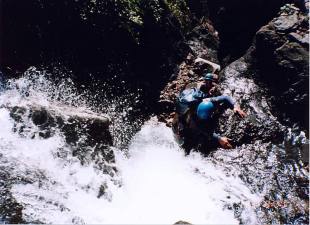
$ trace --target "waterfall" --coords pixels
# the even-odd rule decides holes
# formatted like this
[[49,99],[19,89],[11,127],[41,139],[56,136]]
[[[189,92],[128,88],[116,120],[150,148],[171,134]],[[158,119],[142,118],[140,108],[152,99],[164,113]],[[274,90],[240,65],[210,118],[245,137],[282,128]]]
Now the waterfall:
[[[77,143],[70,142],[62,125],[57,124],[61,120],[63,124],[70,124],[73,117],[82,121],[86,118],[103,118],[108,115],[111,119],[116,118],[110,129],[114,138],[132,130],[122,128],[120,124],[124,124],[121,117],[125,111],[115,112],[117,100],[104,106],[111,109],[98,110],[81,95],[77,94],[74,85],[68,85],[68,80],[62,85],[55,85],[42,74],[8,81],[6,87],[0,94],[0,193],[0,215],[2,222],[13,221],[28,223],[56,223],[131,224],[172,224],[180,220],[200,224],[252,224],[268,222],[269,218],[264,209],[270,190],[274,190],[280,195],[293,185],[293,182],[286,187],[274,186],[274,177],[281,178],[278,182],[283,181],[291,175],[287,172],[293,170],[288,167],[298,164],[284,164],[278,152],[283,151],[284,146],[275,146],[270,143],[257,142],[230,150],[220,149],[207,157],[193,151],[187,157],[174,140],[171,129],[153,118],[146,122],[130,141],[126,149],[119,145],[98,147],[98,143],[89,142],[83,127],[79,128]],[[34,108],[44,108],[51,122],[48,133],[42,125],[36,125],[33,120]],[[295,166],[294,170],[301,177],[306,177],[306,171]],[[295,207],[302,207],[302,201],[296,198]],[[295,143],[304,141],[304,137],[294,138]],[[131,126],[128,122],[124,126]]]

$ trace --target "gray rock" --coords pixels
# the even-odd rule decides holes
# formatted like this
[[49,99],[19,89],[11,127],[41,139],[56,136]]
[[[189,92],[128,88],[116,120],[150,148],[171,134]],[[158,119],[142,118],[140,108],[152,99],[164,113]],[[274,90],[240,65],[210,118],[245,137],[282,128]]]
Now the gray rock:
[[198,61],[194,63],[194,69],[193,67],[194,72],[201,75],[206,72],[210,72],[210,74],[213,70],[212,66],[201,61]]
[[297,13],[292,15],[283,15],[277,18],[273,23],[275,27],[276,30],[281,32],[285,31],[292,30],[298,26],[299,20]]
[[32,121],[33,121],[35,125],[42,125],[48,122],[48,116],[47,112],[43,107],[42,109],[33,111],[32,116]]
[[[49,138],[55,135],[57,130],[62,133],[68,145],[71,146],[73,155],[79,158],[82,164],[88,163],[92,160],[103,161],[99,160],[102,156],[104,162],[110,163],[115,161],[114,154],[110,147],[113,143],[112,137],[109,130],[109,119],[105,116],[99,115],[94,112],[74,110],[64,107],[49,107],[51,108],[35,105],[23,106],[25,107],[15,106],[9,106],[10,115],[14,120],[14,131],[25,137],[36,138]],[[105,163],[97,164],[103,171],[105,167]],[[107,173],[109,173],[114,169],[108,169]],[[61,149],[58,156],[62,156]]]
[[303,36],[297,33],[293,33],[295,32],[291,33],[290,33],[288,37],[292,38],[292,40],[297,42],[303,45],[308,46],[309,46],[309,33],[305,33]]
[[[62,147],[53,150],[51,153],[56,160],[68,162],[73,158],[82,165],[91,166],[99,173],[105,174],[109,176],[113,182],[117,179],[116,175],[118,171],[114,164],[115,160],[114,152],[111,147],[112,143],[112,138],[109,129],[109,119],[105,116],[93,112],[57,105],[42,106],[30,103],[23,106],[1,105],[10,111],[10,115],[14,123],[14,131],[23,137],[38,139],[44,139],[52,137],[55,135],[63,135],[65,142]],[[23,209],[24,203],[18,203],[11,191],[12,187],[17,184],[32,184],[36,183],[40,186],[48,185],[55,185],[54,181],[46,174],[46,171],[39,168],[30,166],[25,162],[17,160],[13,157],[0,154],[0,220],[6,223],[38,223],[42,224],[45,221],[33,221],[30,217],[24,216]],[[44,204],[61,211],[70,211],[62,202],[47,200],[39,193],[32,196]],[[107,199],[111,199],[111,195],[106,184],[104,192],[100,195]],[[85,222],[80,218],[76,217],[72,219],[72,223],[81,224]]]
[[257,32],[255,39],[250,51],[246,54],[252,67],[256,70],[255,75],[258,80],[262,81],[269,92],[269,104],[274,106],[273,112],[285,123],[291,123],[288,120],[299,123],[302,127],[306,127],[308,123],[308,117],[309,111],[308,107],[309,97],[308,89],[309,77],[309,52],[308,29],[309,31],[308,17],[297,8],[292,5],[285,5],[280,12],[280,16],[271,21]]
[[309,143],[304,144],[302,145],[301,154],[302,161],[305,163],[308,163],[309,165]]
[[220,118],[219,131],[222,135],[232,138],[235,144],[239,145],[247,143],[251,143],[257,140],[260,140],[264,142],[282,142],[284,129],[277,119],[272,113],[266,99],[267,94],[265,90],[250,77],[253,72],[250,67],[251,65],[246,62],[244,58],[241,58],[228,66],[221,73],[222,80],[221,87],[223,93],[233,97],[235,100],[247,114],[246,118],[242,119],[228,111]]
[[279,48],[275,50],[275,53],[279,55],[281,54],[283,58],[285,58],[289,61],[295,64],[296,63],[301,63],[305,65],[299,65],[302,67],[306,67],[308,63],[309,56],[308,55],[308,51],[302,47],[302,46],[297,43],[291,42],[287,42]]

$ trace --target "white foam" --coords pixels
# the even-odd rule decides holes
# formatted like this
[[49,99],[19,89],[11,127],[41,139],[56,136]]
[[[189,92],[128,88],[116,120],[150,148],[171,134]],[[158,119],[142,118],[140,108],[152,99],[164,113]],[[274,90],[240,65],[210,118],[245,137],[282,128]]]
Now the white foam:
[[[81,165],[78,159],[71,154],[72,149],[66,145],[64,139],[61,134],[56,132],[55,136],[47,139],[30,139],[21,137],[17,134],[12,132],[13,122],[7,109],[0,107],[0,152],[7,159],[7,163],[17,165],[12,173],[27,177],[34,182],[26,184],[17,184],[13,186],[12,193],[16,200],[24,207],[23,212],[24,217],[30,221],[38,220],[44,223],[64,223],[81,222],[97,224],[107,223],[112,224],[171,224],[181,220],[199,224],[236,224],[240,222],[235,218],[233,210],[226,209],[234,203],[241,203],[246,209],[243,213],[243,220],[250,224],[256,223],[255,209],[260,197],[252,194],[242,181],[237,177],[233,176],[210,158],[205,158],[196,152],[186,157],[183,152],[174,141],[171,130],[163,124],[153,120],[145,124],[134,138],[129,147],[130,158],[125,156],[121,150],[116,151],[116,166],[119,170],[123,186],[118,187],[110,176],[106,175],[95,169],[93,164]],[[22,105],[24,101],[15,91],[11,100],[7,98],[8,91],[0,95],[0,105],[6,103]],[[107,197],[97,198],[100,186],[104,183],[108,184]],[[68,153],[67,157],[59,158],[55,154],[61,148]],[[48,101],[41,103],[48,107],[53,103]],[[32,100],[31,95],[26,101]],[[43,174],[41,178],[36,173]],[[40,100],[35,103],[40,104]]]
[[[118,153],[117,165],[122,175],[123,186],[119,188],[110,186],[113,197],[111,202],[101,198],[96,197],[100,185],[106,178],[97,174],[91,165],[84,167],[75,161],[66,164],[59,159],[53,157],[53,152],[62,142],[60,137],[51,138],[46,140],[35,140],[23,139],[14,134],[3,136],[4,127],[1,128],[1,137],[14,143],[13,151],[4,152],[8,156],[17,160],[26,167],[43,171],[51,182],[40,187],[38,183],[23,185],[15,185],[12,191],[15,197],[25,208],[24,212],[26,216],[45,222],[56,223],[71,223],[73,218],[77,216],[87,223],[120,223],[143,224],[149,223],[170,224],[180,220],[201,224],[235,224],[239,222],[234,218],[233,210],[224,209],[224,205],[241,202],[249,208],[247,215],[255,220],[253,203],[257,201],[257,197],[251,194],[242,182],[237,178],[227,176],[224,171],[214,165],[211,160],[205,159],[198,154],[192,154],[185,158],[183,151],[174,143],[171,131],[162,124],[155,124],[151,122],[143,127],[133,141],[130,147],[131,158],[127,158]],[[5,124],[3,119],[9,115],[2,109],[0,113],[1,124]],[[68,210],[61,211],[59,207],[46,203],[48,200],[59,205]],[[90,186],[89,190],[84,189],[86,185]],[[39,196],[44,197],[45,201],[40,200]],[[7,123],[6,128],[10,128]]]
[[[204,159],[198,154],[193,154],[189,157],[185,157],[183,151],[179,149],[173,140],[172,134],[170,130],[162,124],[152,124],[152,122],[142,127],[141,131],[135,138],[130,148],[131,156],[130,160],[120,160],[118,165],[122,172],[124,186],[114,198],[109,206],[105,206],[103,212],[108,212],[107,223],[130,223],[134,224],[141,223],[170,224],[180,220],[188,221],[192,223],[205,224],[231,224],[240,223],[234,218],[233,211],[224,209],[224,202],[241,202],[249,206],[258,198],[250,193],[240,180],[232,177],[227,177],[221,169],[216,167],[208,160]],[[206,177],[200,175],[194,172],[198,170],[205,172]],[[229,201],[226,196],[230,196]]]

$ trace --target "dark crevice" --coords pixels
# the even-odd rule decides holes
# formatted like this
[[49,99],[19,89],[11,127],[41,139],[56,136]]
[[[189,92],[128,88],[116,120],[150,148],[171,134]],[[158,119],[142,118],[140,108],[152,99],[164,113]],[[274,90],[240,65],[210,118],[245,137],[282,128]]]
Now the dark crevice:
[[254,35],[262,26],[267,24],[270,20],[276,16],[279,10],[283,5],[293,1],[287,0],[275,0],[271,1],[267,0],[253,0],[249,1],[237,0],[210,0],[207,1],[210,19],[214,24],[215,28],[219,33],[220,44],[219,49],[219,60],[225,65],[241,57],[245,53],[252,43]]

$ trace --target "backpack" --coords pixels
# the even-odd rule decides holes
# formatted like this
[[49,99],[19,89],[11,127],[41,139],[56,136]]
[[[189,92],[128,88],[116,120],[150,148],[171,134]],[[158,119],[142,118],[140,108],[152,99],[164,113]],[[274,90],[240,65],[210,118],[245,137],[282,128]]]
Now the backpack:
[[195,109],[199,104],[202,100],[204,98],[206,98],[206,94],[205,94],[201,91],[195,88],[189,88],[191,89],[186,89],[182,91],[179,95],[176,100],[176,112],[181,116],[185,115],[190,109]]

